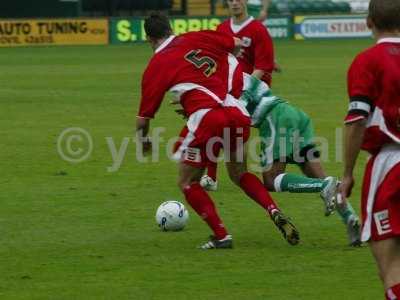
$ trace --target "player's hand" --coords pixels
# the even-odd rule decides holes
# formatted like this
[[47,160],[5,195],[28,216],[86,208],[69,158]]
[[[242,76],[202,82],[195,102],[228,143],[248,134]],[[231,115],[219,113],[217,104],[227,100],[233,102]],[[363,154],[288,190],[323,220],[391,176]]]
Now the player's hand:
[[274,68],[273,71],[277,73],[281,73],[282,72],[282,68],[275,60],[274,64]]
[[236,58],[243,58],[245,50],[244,48],[240,48],[240,50],[238,50],[236,54],[235,53]]
[[354,180],[353,176],[346,176],[343,178],[342,179],[338,189],[342,201],[346,201],[347,198],[351,196],[351,194],[354,184]]
[[152,150],[152,143],[151,141],[147,141],[143,143],[143,153],[146,154],[150,153]]
[[140,139],[142,150],[142,152],[144,156],[150,154],[152,150],[152,142],[150,138],[151,137],[143,137]]
[[234,41],[235,47],[233,53],[236,57],[244,51],[242,49],[244,45],[243,44],[242,40],[236,37],[234,37]]

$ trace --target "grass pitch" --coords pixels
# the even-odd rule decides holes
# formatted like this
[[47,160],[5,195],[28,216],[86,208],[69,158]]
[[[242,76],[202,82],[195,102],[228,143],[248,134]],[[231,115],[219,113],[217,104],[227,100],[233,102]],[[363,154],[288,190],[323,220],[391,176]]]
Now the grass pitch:
[[[208,237],[209,230],[192,210],[188,227],[180,233],[163,233],[155,226],[154,215],[158,205],[169,198],[184,201],[176,186],[176,166],[162,155],[159,163],[140,164],[136,161],[134,143],[127,138],[133,137],[135,117],[140,96],[141,73],[152,53],[147,45],[118,47],[71,47],[0,49],[0,131],[1,135],[0,168],[0,299],[11,299],[290,299],[382,299],[383,293],[369,248],[353,249],[346,246],[345,228],[337,216],[325,217],[319,195],[287,194],[274,194],[275,199],[301,230],[302,243],[296,247],[289,246],[257,205],[248,199],[230,183],[222,166],[219,171],[220,190],[212,195],[227,226],[234,237],[236,248],[232,251],[200,251],[194,248]],[[347,41],[306,42],[276,41],[278,59],[284,71],[274,77],[273,88],[276,93],[304,109],[314,120],[317,135],[329,141],[329,161],[325,165],[330,174],[341,175],[341,164],[335,160],[335,128],[340,127],[347,108],[346,85],[346,70],[354,55],[373,41]],[[57,138],[63,130],[70,127],[84,128],[93,137],[93,152],[86,161],[74,164],[64,161],[57,152]],[[165,103],[152,125],[167,127],[164,138],[175,136],[184,123]],[[106,137],[112,137],[117,149],[125,142],[126,156],[117,172],[108,172],[113,163]],[[353,201],[358,210],[362,170],[360,166]],[[76,140],[73,149],[85,148],[85,143]]]

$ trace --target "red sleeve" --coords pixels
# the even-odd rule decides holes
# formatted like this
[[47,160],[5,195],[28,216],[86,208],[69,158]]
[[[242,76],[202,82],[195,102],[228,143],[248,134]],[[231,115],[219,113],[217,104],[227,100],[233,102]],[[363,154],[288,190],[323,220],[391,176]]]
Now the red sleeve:
[[274,68],[274,52],[273,43],[271,38],[266,28],[262,24],[261,23],[256,32],[256,37],[255,35],[256,40],[254,44],[255,48],[254,59],[255,57],[254,69],[262,70],[268,73],[272,73]]
[[375,97],[375,85],[376,81],[374,76],[375,72],[372,62],[365,53],[357,56],[350,67],[348,74],[348,93],[350,102],[347,115],[345,119],[345,123],[351,123],[361,119],[369,118],[368,117],[373,109],[373,100]]
[[226,29],[226,21],[225,21],[221,23],[217,26],[216,31],[219,32],[228,33]]
[[144,73],[142,78],[141,91],[142,97],[141,95],[140,109],[139,107],[138,117],[147,118],[154,118],[155,113],[157,112],[161,104],[165,94],[168,89],[168,79],[162,76],[163,72],[160,70],[155,61],[151,61],[148,66]]

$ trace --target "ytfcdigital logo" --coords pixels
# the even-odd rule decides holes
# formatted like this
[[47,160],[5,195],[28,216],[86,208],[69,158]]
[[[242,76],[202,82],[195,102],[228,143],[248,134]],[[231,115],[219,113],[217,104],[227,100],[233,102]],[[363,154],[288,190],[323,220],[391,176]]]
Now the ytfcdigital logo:
[[93,141],[91,135],[85,130],[81,128],[77,127],[71,127],[63,130],[58,137],[57,142],[57,149],[58,153],[62,159],[68,162],[73,163],[79,163],[84,161],[88,159],[92,153],[93,149]]
[[[264,138],[256,136],[251,138],[245,146],[239,132],[239,137],[233,136],[229,129],[224,131],[223,136],[211,138],[205,146],[206,156],[210,161],[219,162],[231,162],[230,151],[233,147],[238,150],[234,160],[241,163],[248,158],[250,171],[261,172],[268,170],[274,161],[286,162],[289,155],[291,160],[300,164],[312,159],[317,149],[313,148],[307,153],[300,155],[305,140],[297,133],[290,137],[286,132],[286,128],[279,128],[279,136]],[[151,148],[148,154],[144,155],[143,150],[143,145],[138,136],[132,137],[124,137],[117,143],[113,137],[105,137],[104,139],[112,159],[112,165],[106,167],[107,172],[115,172],[119,170],[127,153],[129,144],[135,144],[135,155],[137,163],[156,163],[165,158],[176,162],[183,158],[191,157],[197,161],[201,158],[199,149],[187,147],[182,150],[182,145],[186,146],[183,137],[173,137],[166,139],[161,136],[166,133],[166,128],[157,127],[152,130],[150,138],[151,142]],[[87,130],[77,127],[63,129],[57,139],[57,151],[61,159],[72,164],[82,163],[90,158],[94,149],[94,142],[92,136]],[[335,128],[335,144],[334,159],[329,158],[329,140],[324,137],[315,137],[313,143],[317,145],[321,154],[319,158],[322,162],[342,162],[342,146],[343,135],[342,128]],[[214,148],[219,143],[224,150],[224,155],[220,157]],[[231,144],[233,139],[235,143]]]

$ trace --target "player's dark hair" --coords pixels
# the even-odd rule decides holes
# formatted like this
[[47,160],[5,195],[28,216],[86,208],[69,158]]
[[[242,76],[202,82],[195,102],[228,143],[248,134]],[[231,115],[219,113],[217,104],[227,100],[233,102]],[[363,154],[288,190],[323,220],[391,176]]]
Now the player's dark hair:
[[144,26],[145,31],[147,36],[151,38],[158,39],[164,38],[170,36],[172,32],[168,17],[164,15],[160,14],[154,13],[145,19]]
[[369,6],[369,14],[368,16],[375,26],[379,31],[393,31],[400,30],[400,0],[371,0]]

